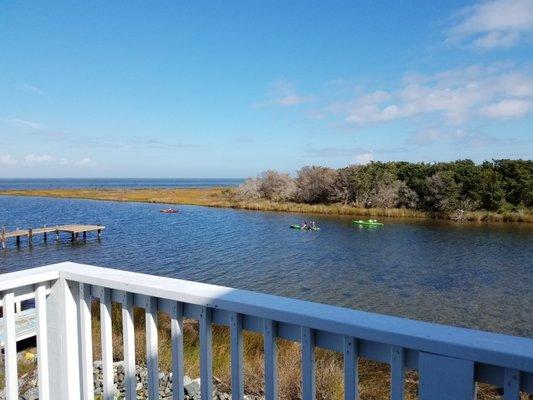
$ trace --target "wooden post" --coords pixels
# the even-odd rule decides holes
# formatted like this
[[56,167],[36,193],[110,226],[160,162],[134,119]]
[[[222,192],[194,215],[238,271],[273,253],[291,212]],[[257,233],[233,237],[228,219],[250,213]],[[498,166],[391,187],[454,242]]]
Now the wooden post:
[[101,239],[101,232],[100,228],[97,232],[97,235],[98,239]]
[[6,230],[5,225],[2,229],[2,233],[0,238],[2,249],[5,249],[6,247],[6,237],[5,239]]
[[17,247],[20,247],[20,236],[16,236],[16,243]]
[[31,227],[28,231],[28,235],[29,245],[32,246],[33,244],[33,231]]
[[44,232],[44,241],[46,244],[47,240],[47,234],[48,233]]
[[74,232],[71,232],[71,241],[74,242],[75,240],[75,236]]
[[83,240],[85,241],[87,237],[87,232],[84,231],[83,234]]
[[59,235],[59,231],[57,230],[55,231],[56,237],[56,241],[59,241],[60,237]]
[[50,399],[61,400],[80,399],[80,383],[78,329],[78,318],[79,284],[60,278],[52,284],[50,295],[46,298],[47,330]]

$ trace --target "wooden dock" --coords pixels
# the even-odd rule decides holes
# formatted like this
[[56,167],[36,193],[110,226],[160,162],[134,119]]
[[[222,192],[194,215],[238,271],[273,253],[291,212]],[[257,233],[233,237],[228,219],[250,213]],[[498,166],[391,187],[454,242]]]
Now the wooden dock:
[[44,242],[47,242],[48,234],[56,234],[56,240],[60,240],[60,233],[69,233],[73,242],[77,240],[81,234],[85,241],[87,237],[87,233],[92,232],[97,232],[97,237],[101,238],[101,233],[105,228],[105,226],[99,225],[84,225],[72,224],[70,225],[62,225],[49,227],[45,227],[25,229],[18,229],[14,231],[8,232],[4,228],[0,233],[0,240],[2,249],[6,248],[8,239],[15,238],[17,246],[20,246],[21,242],[21,238],[27,237],[29,245],[33,245],[33,240],[35,236],[43,235]]

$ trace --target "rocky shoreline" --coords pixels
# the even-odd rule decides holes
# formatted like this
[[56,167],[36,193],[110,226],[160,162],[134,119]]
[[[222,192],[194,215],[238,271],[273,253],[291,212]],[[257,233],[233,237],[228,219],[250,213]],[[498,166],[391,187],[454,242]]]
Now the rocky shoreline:
[[[39,395],[37,385],[37,370],[24,374],[19,380],[19,386],[24,394],[20,398],[20,400],[39,400]],[[125,391],[124,387],[125,373],[123,362],[115,362],[113,366],[115,381],[115,399],[121,399],[125,398]],[[200,378],[195,379],[185,376],[184,379],[184,400],[201,400],[200,386]],[[172,373],[160,372],[159,377],[159,399],[167,400],[171,400],[173,395],[172,384]],[[148,372],[146,368],[138,365],[136,369],[137,391],[137,399],[147,399],[147,380]],[[99,399],[103,398],[103,370],[101,361],[95,361],[93,370],[95,399]],[[215,377],[213,380],[213,400],[231,400],[231,394],[223,392],[217,389],[220,383]],[[260,396],[245,395],[244,400],[264,400],[264,397]],[[3,389],[0,393],[0,400],[6,399]]]

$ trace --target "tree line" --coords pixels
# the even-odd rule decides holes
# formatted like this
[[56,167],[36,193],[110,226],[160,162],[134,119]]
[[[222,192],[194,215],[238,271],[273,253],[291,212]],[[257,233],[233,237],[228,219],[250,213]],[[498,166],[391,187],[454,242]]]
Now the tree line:
[[319,166],[306,166],[297,171],[294,178],[288,174],[269,170],[254,178],[247,179],[236,191],[238,197],[242,200],[253,200],[264,199],[279,202],[292,202],[312,204],[345,204],[363,208],[402,208],[439,213],[482,210],[502,212],[529,210],[533,207],[533,160],[522,160],[498,159],[477,164],[470,160],[461,160],[450,162],[428,163],[416,163],[400,161],[386,162],[374,162],[364,165],[351,165],[344,168],[336,169]]

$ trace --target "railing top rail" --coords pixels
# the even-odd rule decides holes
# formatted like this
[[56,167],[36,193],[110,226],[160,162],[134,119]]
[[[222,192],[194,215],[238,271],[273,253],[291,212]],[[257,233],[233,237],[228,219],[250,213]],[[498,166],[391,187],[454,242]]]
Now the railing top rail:
[[4,274],[0,274],[0,292],[15,289],[22,286],[58,279],[60,275],[60,267],[66,264],[60,263],[42,267],[23,270]]
[[93,285],[187,303],[216,308],[303,326],[334,333],[418,350],[531,372],[533,372],[533,339],[498,334],[395,317],[265,294],[202,283],[67,262],[51,266],[2,275],[12,281],[36,273],[42,277],[51,276],[54,269],[59,271],[58,277]]

